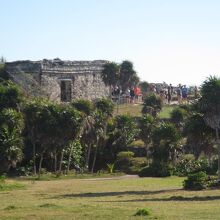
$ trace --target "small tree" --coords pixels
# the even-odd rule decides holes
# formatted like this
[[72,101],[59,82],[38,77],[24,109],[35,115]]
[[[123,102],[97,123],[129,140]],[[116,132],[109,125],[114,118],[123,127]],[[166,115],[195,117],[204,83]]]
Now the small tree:
[[187,111],[184,108],[178,107],[174,109],[173,109],[171,113],[170,112],[171,120],[178,128],[182,128],[186,119],[188,115]]
[[154,162],[162,162],[167,163],[170,161],[175,163],[176,155],[176,151],[179,147],[179,143],[181,139],[181,135],[180,134],[173,124],[169,123],[161,123],[160,125],[153,130],[152,138],[153,142],[153,158]]
[[22,153],[23,141],[21,133],[23,129],[23,124],[24,126],[22,114],[12,109],[4,109],[0,114],[0,160],[2,171],[8,171],[8,170],[11,166],[15,167],[17,162],[21,160],[22,158]]
[[149,94],[144,100],[142,111],[142,114],[146,114],[146,113],[150,114],[154,117],[156,117],[158,113],[162,108],[162,102],[161,98],[153,93],[151,94]]
[[137,136],[139,132],[139,129],[138,129],[136,124],[131,116],[127,115],[119,115],[114,118],[111,124],[109,124],[108,137],[108,141],[107,145],[109,150],[108,152],[111,156],[111,161],[116,159],[116,156],[118,152],[126,150],[127,146],[133,141],[134,141]]
[[140,134],[139,134],[141,139],[142,139],[145,144],[146,154],[148,162],[149,164],[149,144],[151,143],[152,139],[152,132],[155,125],[155,121],[152,115],[148,114],[146,114],[140,119],[139,124],[140,130]]
[[82,164],[81,165],[82,159],[82,147],[80,141],[76,139],[77,140],[71,141],[69,142],[68,149],[67,148],[68,155],[67,172],[67,173],[69,172],[71,163],[75,166],[74,167],[79,169],[80,168]]
[[103,99],[105,98],[98,100],[95,104],[96,108],[104,114],[107,116],[105,117],[110,117],[112,114],[114,109],[114,105],[112,101],[109,99]]
[[0,82],[0,111],[5,108],[9,108],[18,109],[20,104],[22,100],[22,94],[18,87],[13,83],[10,81],[4,81]]

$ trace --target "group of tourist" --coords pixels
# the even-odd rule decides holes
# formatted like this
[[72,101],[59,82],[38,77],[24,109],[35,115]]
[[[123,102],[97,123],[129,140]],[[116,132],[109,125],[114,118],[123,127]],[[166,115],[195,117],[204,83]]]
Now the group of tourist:
[[172,99],[175,93],[177,96],[178,105],[179,104],[187,104],[188,102],[188,89],[185,84],[184,86],[183,84],[183,87],[180,83],[179,85],[175,90],[172,85],[171,83],[170,85],[166,87],[160,91],[160,95],[163,101],[169,103],[167,104],[171,104]]
[[142,102],[142,93],[140,87],[138,86],[131,87],[129,88],[123,93],[121,88],[119,86],[115,86],[112,90],[112,96],[115,97],[116,97],[116,99],[120,101],[120,99],[126,99],[126,103],[138,103]]
[[[179,104],[188,104],[189,100],[189,92],[190,90],[192,94],[192,89],[187,88],[186,85],[182,85],[180,84],[176,87],[172,86],[172,84],[168,85],[164,83],[164,84],[159,86],[155,84],[151,84],[149,88],[149,92],[152,92],[160,96],[164,104],[169,104],[177,102]],[[122,89],[118,86],[116,86],[112,88],[112,97],[114,97],[115,101],[117,101],[121,103],[141,103],[143,95],[140,87],[136,86],[128,88],[125,92],[122,92]],[[196,85],[193,89],[195,99],[199,97],[199,93]]]
[[[188,104],[189,100],[189,88],[186,87],[186,85],[183,85],[179,84],[178,87],[173,87],[172,84],[167,85],[165,84],[158,88],[155,84],[152,84],[150,90],[150,91],[156,93],[154,94],[160,95],[161,98],[164,103],[171,104],[171,101],[177,101],[179,105],[180,104]],[[199,96],[199,94],[197,86],[195,86],[194,89],[194,97],[196,100]],[[173,96],[177,96],[177,100],[173,98],[175,97]]]

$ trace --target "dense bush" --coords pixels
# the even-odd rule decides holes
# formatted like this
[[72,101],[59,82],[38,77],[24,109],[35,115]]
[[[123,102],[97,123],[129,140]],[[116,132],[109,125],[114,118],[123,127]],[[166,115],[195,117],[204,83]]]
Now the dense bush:
[[142,168],[146,166],[147,165],[147,161],[146,157],[135,157],[131,159],[131,165],[132,166],[128,167],[128,169],[127,173],[132,174],[138,174]]
[[131,161],[134,155],[134,153],[130,151],[122,151],[118,153],[117,156],[116,165],[117,169],[122,170],[120,171],[126,172],[128,171],[130,166],[131,166]]
[[94,109],[94,106],[93,106],[92,102],[88,101],[90,100],[85,100],[82,99],[78,100],[72,103],[72,106],[77,109],[77,110],[86,114],[86,115],[90,115]]
[[154,117],[156,117],[157,113],[162,109],[162,99],[158,96],[153,93],[145,97],[142,110],[142,114],[146,114],[146,113],[150,114]]
[[171,121],[175,123],[176,124],[181,124],[183,122],[187,115],[187,111],[184,109],[180,107],[174,109],[173,110],[170,114],[171,118]]
[[201,172],[196,173],[188,175],[188,178],[184,181],[183,186],[184,184],[184,189],[193,190],[201,190],[206,188],[207,184],[207,182],[208,178],[206,173],[201,171]]
[[118,153],[117,156],[117,160],[127,160],[131,159],[134,155],[134,153],[130,151],[122,151]]
[[216,167],[210,166],[209,165],[207,160],[206,159],[202,159],[198,160],[187,158],[185,157],[177,163],[174,170],[174,174],[180,176],[186,176],[190,174],[196,173],[202,171],[207,173],[208,174],[216,174],[217,170]]
[[138,174],[141,169],[147,165],[147,161],[145,157],[134,157],[134,153],[130,151],[123,151],[118,153],[116,163],[116,167],[117,169],[126,173],[133,174]]
[[150,166],[145,167],[140,170],[139,175],[141,177],[164,177],[171,176],[173,172],[173,168],[167,163],[157,162],[159,163],[154,163],[150,164]]

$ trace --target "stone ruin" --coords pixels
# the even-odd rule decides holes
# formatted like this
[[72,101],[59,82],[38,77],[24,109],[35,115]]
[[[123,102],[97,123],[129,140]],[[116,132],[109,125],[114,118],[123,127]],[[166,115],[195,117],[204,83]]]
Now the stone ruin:
[[5,68],[14,82],[20,86],[27,95],[32,96],[41,96],[46,97],[53,101],[68,102],[75,99],[87,99],[92,100],[100,98],[105,98],[110,96],[110,88],[104,84],[101,74],[104,66],[108,61],[103,60],[85,61],[63,61],[59,59],[49,60],[44,59],[40,61],[22,61],[8,62],[5,64]]

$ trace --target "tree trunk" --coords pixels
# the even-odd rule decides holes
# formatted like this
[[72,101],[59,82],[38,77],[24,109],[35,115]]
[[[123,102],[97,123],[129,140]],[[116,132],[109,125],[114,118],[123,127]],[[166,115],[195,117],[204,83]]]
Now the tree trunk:
[[86,157],[85,166],[86,164],[86,169],[89,170],[89,165],[91,150],[91,143],[90,145],[89,143]]
[[61,174],[62,168],[62,166],[64,153],[62,150],[61,154],[59,166],[59,174]]
[[57,152],[55,150],[54,155],[54,171],[56,174],[57,170]]
[[67,168],[67,175],[69,173],[71,160],[72,155],[73,147],[71,147],[69,154]]
[[41,153],[40,158],[39,165],[38,174],[38,178],[40,178],[42,166],[43,158],[43,153]]
[[94,169],[96,161],[98,149],[98,145],[99,141],[97,139],[97,142],[94,156],[93,161],[91,172],[93,173],[94,171]]
[[36,144],[34,140],[32,144],[33,148],[33,172],[35,176],[37,174],[36,167]]
[[35,176],[37,174],[36,163],[36,141],[35,141],[33,129],[31,129],[31,135],[30,136],[32,137],[30,137],[33,149],[33,153],[32,151],[33,155],[33,172]]
[[216,140],[218,148],[218,182],[220,182],[220,147],[219,136],[219,132],[217,127],[216,130]]

